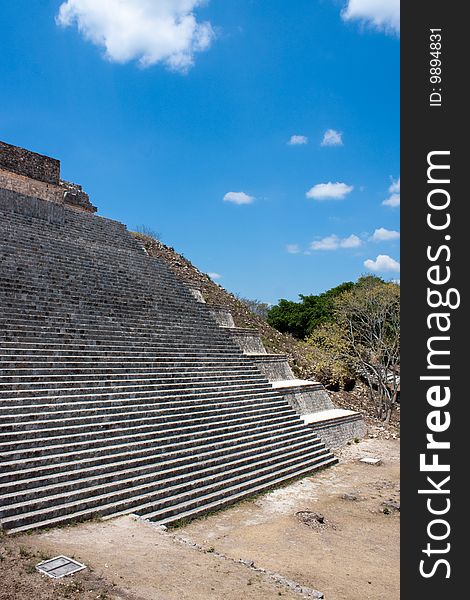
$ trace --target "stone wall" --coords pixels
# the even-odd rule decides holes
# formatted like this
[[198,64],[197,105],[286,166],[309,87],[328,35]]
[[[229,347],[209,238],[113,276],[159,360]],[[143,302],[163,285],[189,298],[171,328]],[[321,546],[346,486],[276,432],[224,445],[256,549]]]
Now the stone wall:
[[231,312],[227,308],[220,306],[209,305],[208,307],[210,312],[220,327],[229,327],[233,328],[235,325]]
[[334,422],[330,424],[324,424],[312,427],[327,448],[335,450],[340,448],[347,444],[350,441],[362,438],[367,434],[367,429],[364,421],[361,417],[349,420],[344,420],[339,423]]
[[259,334],[256,330],[233,328],[227,328],[227,330],[231,335],[233,340],[246,355],[255,354],[265,354],[266,350],[264,347]]
[[61,180],[60,185],[63,191],[64,202],[73,208],[90,212],[96,212],[97,208],[91,204],[88,194],[83,191],[82,186],[67,181]]
[[294,379],[294,376],[288,362],[288,357],[285,355],[267,355],[265,356],[253,356],[252,359],[256,366],[267,379],[271,382]]
[[7,143],[0,141],[0,166],[4,169],[29,178],[46,183],[58,185],[60,180],[60,161]]
[[295,409],[298,414],[303,415],[328,410],[334,409],[335,407],[323,385],[319,383],[316,385],[301,386],[276,388],[282,393],[291,406]]
[[52,202],[46,202],[40,199],[28,196],[9,190],[0,188],[0,210],[16,213],[43,220],[49,223],[63,224],[65,218],[64,205]]
[[58,204],[66,204],[76,210],[91,212],[96,212],[96,208],[91,204],[88,194],[85,193],[80,185],[60,180],[60,162],[55,159],[35,153],[19,147],[0,141],[0,189],[7,190],[28,197],[44,200]]
[[201,303],[205,303],[205,300],[203,295],[201,289],[194,287],[189,287],[190,292],[196,300],[197,302]]
[[5,169],[0,166],[0,188],[18,193],[23,195],[59,203],[63,203],[63,191],[59,185],[48,183],[38,180],[32,179],[26,176]]

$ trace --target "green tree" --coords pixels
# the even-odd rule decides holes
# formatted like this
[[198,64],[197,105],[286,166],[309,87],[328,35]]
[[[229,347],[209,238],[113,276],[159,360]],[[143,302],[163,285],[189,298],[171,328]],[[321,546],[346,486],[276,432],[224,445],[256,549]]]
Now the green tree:
[[285,299],[281,299],[278,304],[272,307],[269,311],[267,316],[267,320],[270,325],[283,333],[289,333],[300,339],[304,338],[308,323],[308,316],[303,308],[302,303],[293,302]]
[[353,288],[355,284],[351,282],[346,282],[319,295],[300,295],[300,302],[289,301],[284,299],[270,309],[267,316],[267,320],[269,324],[284,333],[289,333],[300,339],[304,339],[323,323],[334,321],[334,299],[344,292]]

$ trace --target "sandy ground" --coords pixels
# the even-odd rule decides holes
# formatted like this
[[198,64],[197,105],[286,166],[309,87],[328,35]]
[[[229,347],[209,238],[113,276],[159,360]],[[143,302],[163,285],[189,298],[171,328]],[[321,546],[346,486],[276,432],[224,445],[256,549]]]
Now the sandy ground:
[[[260,600],[283,597],[287,599],[315,597],[313,590],[321,590],[327,600],[397,600],[399,596],[399,444],[398,440],[368,439],[348,446],[340,452],[340,465],[176,529],[162,532],[158,526],[128,517],[86,524],[4,539],[0,555],[0,600],[60,600],[67,598],[86,600]],[[34,572],[34,565],[45,557],[59,554],[72,556],[90,566],[85,572],[55,582]],[[375,466],[359,463],[359,457],[381,457],[382,465]]]
[[[338,466],[233,508],[187,526],[179,533],[204,545],[212,545],[215,549],[231,556],[249,558],[266,568],[276,571],[302,584],[322,591],[327,599],[336,600],[370,599],[395,600],[399,598],[398,578],[399,560],[399,511],[394,508],[399,502],[399,442],[369,439],[355,445],[346,447],[341,453],[342,461]],[[296,513],[300,511],[312,511],[325,517],[327,526],[305,524]],[[382,466],[365,465],[357,461],[362,456],[381,457]],[[387,510],[382,503],[390,501],[393,505]]]

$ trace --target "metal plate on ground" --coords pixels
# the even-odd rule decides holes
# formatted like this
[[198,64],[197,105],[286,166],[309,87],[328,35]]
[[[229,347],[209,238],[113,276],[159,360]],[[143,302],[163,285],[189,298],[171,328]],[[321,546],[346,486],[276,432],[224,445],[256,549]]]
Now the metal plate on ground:
[[86,566],[66,556],[61,555],[54,558],[39,563],[36,567],[38,571],[52,578],[60,578],[80,571],[86,568]]

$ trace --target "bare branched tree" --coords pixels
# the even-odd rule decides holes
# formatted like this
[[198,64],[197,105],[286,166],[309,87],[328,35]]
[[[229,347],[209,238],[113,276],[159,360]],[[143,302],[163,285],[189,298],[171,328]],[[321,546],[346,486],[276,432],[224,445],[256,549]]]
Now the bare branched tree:
[[137,226],[135,231],[143,235],[154,239],[158,241],[162,238],[161,237],[160,233],[149,227],[145,225],[140,225],[138,226]]
[[400,289],[397,284],[380,282],[371,277],[362,277],[355,288],[341,295],[336,302],[336,315],[338,322],[343,325],[358,372],[368,385],[370,397],[376,409],[377,416],[388,423],[390,419],[399,387],[400,349]]
[[268,303],[263,302],[256,299],[249,299],[238,296],[238,299],[242,302],[248,307],[250,311],[262,318],[262,319],[266,321],[270,306]]

